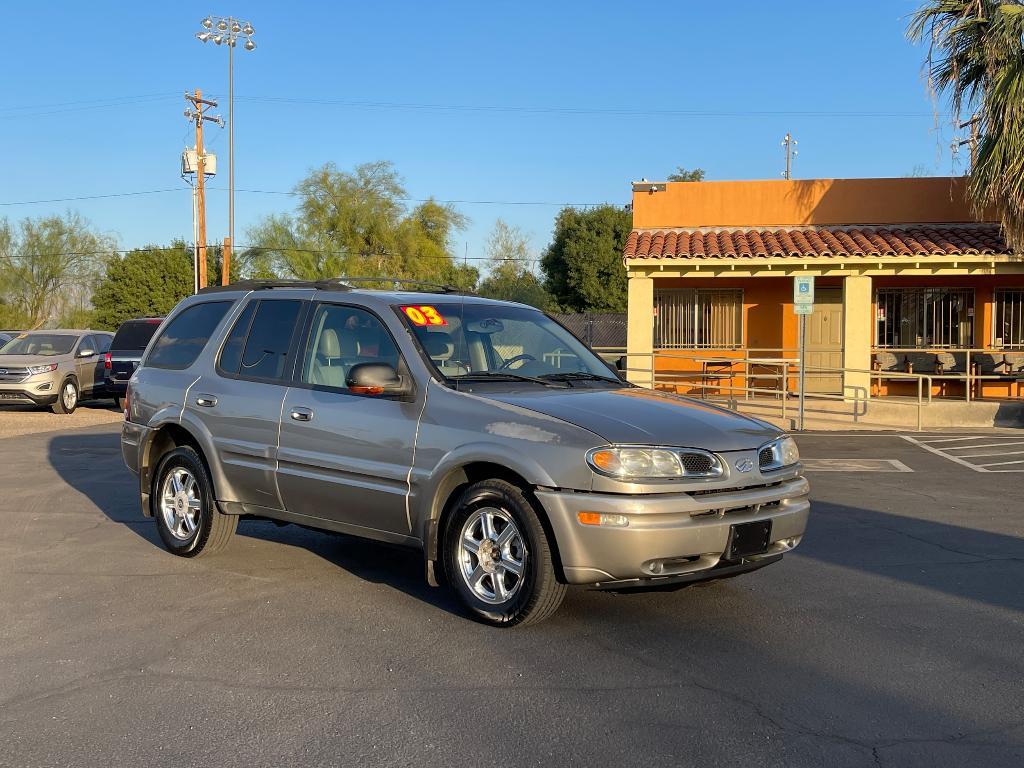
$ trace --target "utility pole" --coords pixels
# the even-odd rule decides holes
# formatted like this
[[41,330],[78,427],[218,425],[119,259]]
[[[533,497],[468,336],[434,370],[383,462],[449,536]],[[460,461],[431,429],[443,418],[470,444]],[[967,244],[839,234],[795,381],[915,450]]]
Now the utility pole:
[[230,274],[232,254],[232,243],[230,237],[225,237],[223,242],[222,261],[222,267],[221,284],[225,286],[230,283]]
[[186,117],[195,122],[196,128],[197,180],[196,189],[196,229],[198,260],[196,285],[201,289],[207,287],[206,220],[205,191],[205,153],[203,143],[203,121],[211,121],[223,126],[223,120],[218,116],[206,115],[207,108],[218,106],[216,102],[204,99],[200,90],[196,89],[194,94],[185,93],[185,98],[192,106],[184,111]]
[[980,128],[980,117],[976,113],[972,118],[958,124],[961,130],[970,126],[971,134],[968,139],[957,141],[954,146],[954,152],[961,146],[967,144],[970,146],[971,158],[971,170],[976,166],[978,149]]
[[785,169],[782,175],[784,179],[789,180],[792,178],[792,164],[798,152],[796,149],[798,142],[792,137],[790,132],[787,132],[781,144],[783,146],[785,154]]

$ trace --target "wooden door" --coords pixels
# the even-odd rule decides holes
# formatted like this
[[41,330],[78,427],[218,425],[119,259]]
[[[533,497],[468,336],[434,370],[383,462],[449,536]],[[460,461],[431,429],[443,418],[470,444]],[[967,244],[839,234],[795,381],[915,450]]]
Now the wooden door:
[[807,335],[806,342],[808,371],[806,375],[806,392],[842,394],[842,374],[838,372],[833,373],[815,372],[815,368],[839,369],[842,365],[843,324],[842,291],[840,288],[818,288],[815,292],[814,312],[807,319]]

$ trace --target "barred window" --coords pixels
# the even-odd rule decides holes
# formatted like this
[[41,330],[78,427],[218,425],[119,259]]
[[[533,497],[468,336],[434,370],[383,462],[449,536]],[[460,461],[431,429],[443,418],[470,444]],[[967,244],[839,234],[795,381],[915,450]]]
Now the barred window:
[[966,288],[880,288],[876,294],[876,346],[882,348],[970,348],[974,343],[974,290]]
[[661,349],[729,349],[741,347],[743,343],[742,321],[743,313],[743,290],[682,289],[678,290],[656,290],[654,297],[655,318],[654,347]]
[[1019,350],[1024,349],[1024,287],[1015,289],[996,289],[994,297],[993,347],[998,348]]

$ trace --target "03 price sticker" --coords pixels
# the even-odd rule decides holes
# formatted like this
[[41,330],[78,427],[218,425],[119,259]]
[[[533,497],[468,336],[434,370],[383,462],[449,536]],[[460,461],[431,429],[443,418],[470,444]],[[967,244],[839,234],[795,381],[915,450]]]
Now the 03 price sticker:
[[437,311],[435,307],[428,305],[416,305],[414,306],[404,306],[400,308],[413,324],[417,326],[446,326],[447,322],[443,316]]

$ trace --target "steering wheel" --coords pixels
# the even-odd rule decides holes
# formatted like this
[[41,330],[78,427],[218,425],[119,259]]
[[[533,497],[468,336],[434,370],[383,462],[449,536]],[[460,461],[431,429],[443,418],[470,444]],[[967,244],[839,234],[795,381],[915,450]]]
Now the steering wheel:
[[512,364],[522,361],[523,362],[536,361],[535,357],[529,354],[519,354],[505,361],[500,365],[499,370],[505,370],[511,368]]

